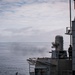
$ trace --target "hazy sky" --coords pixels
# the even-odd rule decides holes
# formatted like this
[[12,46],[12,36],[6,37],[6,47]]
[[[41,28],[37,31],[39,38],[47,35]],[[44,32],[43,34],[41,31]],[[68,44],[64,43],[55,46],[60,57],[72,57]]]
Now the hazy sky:
[[52,38],[54,36],[52,35],[61,34],[63,35],[65,33],[65,29],[68,25],[69,27],[69,19],[68,0],[0,0],[0,41],[30,41],[34,42],[35,41],[49,41],[51,40],[50,37]]

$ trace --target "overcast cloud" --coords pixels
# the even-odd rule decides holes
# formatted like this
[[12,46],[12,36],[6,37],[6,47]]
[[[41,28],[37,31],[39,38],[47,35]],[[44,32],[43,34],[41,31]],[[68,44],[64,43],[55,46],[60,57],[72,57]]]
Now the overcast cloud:
[[35,41],[33,40],[38,41],[47,41],[47,42],[51,40],[48,38],[52,37],[51,34],[53,34],[54,30],[56,32],[57,30],[57,32],[61,30],[61,33],[60,34],[64,35],[65,31],[64,31],[67,26],[69,26],[69,15],[68,4],[68,0],[0,0],[0,41]]

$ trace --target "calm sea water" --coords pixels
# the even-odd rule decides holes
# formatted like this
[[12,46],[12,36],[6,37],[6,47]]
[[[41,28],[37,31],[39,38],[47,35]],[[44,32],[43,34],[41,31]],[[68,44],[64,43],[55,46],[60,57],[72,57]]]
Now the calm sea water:
[[33,57],[41,57],[50,56],[50,54],[48,53],[50,50],[50,48],[51,44],[47,42],[32,42],[34,43],[26,42],[27,43],[19,42],[1,42],[0,45],[0,75],[15,75],[16,71],[17,73],[18,71],[19,75],[29,75],[29,66],[27,60],[28,58]]

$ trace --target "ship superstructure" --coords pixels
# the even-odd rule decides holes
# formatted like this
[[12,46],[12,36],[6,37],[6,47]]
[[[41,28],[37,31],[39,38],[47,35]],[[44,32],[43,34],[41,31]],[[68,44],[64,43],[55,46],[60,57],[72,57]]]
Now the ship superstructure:
[[[69,59],[67,56],[67,51],[65,50],[63,50],[63,37],[59,35],[58,34],[55,38],[55,42],[51,44],[54,46],[51,46],[55,48],[56,49],[51,51],[53,52],[49,52],[53,54],[51,54],[51,58],[47,58],[49,57],[46,58],[47,57],[44,58],[30,58],[28,59],[29,65],[29,69],[30,73],[29,71],[30,75],[72,75],[72,58]],[[32,69],[33,67],[33,71]]]

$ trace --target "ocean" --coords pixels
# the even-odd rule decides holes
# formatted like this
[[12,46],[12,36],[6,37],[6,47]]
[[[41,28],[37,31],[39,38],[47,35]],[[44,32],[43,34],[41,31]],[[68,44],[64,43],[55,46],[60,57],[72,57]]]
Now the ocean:
[[19,75],[29,75],[29,65],[27,61],[27,59],[33,57],[31,58],[38,57],[50,57],[49,51],[51,51],[51,43],[47,42],[0,42],[0,75],[15,75],[17,71]]

